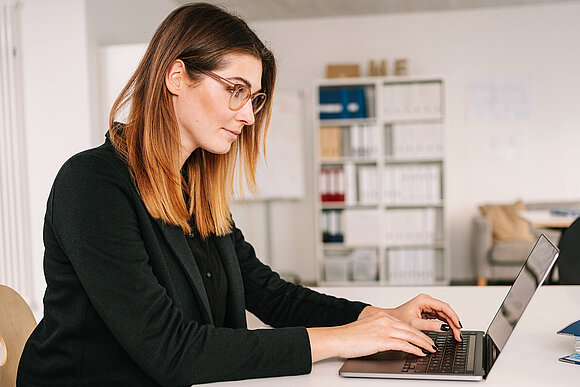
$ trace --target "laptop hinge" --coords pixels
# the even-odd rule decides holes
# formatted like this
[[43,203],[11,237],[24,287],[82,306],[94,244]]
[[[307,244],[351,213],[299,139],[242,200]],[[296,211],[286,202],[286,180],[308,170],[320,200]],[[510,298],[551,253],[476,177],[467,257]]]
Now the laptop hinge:
[[483,338],[483,357],[483,361],[484,378],[487,376],[489,368],[488,367],[489,358],[488,360],[489,353],[488,349],[489,347],[489,342],[488,335],[484,333]]
[[486,378],[489,372],[496,360],[499,355],[499,350],[491,338],[488,334],[484,334],[483,340],[484,346],[483,360],[484,378]]

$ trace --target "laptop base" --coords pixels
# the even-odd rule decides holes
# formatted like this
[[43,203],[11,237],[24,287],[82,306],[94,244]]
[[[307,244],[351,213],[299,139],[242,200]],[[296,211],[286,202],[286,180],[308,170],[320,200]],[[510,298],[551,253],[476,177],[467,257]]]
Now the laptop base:
[[428,380],[448,380],[471,381],[480,381],[484,379],[483,355],[484,343],[483,339],[484,333],[480,331],[463,331],[461,335],[471,336],[471,343],[469,343],[471,363],[470,370],[466,371],[455,371],[430,373],[419,369],[408,369],[408,359],[429,360],[429,357],[433,357],[437,354],[431,354],[426,358],[410,356],[404,352],[398,351],[386,351],[362,358],[347,359],[339,371],[339,375],[344,377],[375,378],[413,379]]

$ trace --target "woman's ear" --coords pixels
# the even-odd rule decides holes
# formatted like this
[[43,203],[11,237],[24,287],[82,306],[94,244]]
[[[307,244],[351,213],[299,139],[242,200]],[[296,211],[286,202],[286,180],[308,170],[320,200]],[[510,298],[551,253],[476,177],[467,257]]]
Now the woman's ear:
[[185,81],[187,76],[185,66],[182,60],[176,58],[171,64],[165,76],[165,83],[170,93],[175,95],[179,95],[181,91],[186,85]]

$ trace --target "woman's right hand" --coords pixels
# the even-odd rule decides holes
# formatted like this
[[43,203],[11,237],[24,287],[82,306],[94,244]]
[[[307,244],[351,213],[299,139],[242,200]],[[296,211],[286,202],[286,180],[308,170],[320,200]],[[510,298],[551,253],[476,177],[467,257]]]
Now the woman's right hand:
[[350,358],[364,356],[387,350],[397,350],[407,352],[419,356],[425,356],[425,352],[436,352],[433,341],[419,330],[403,322],[392,316],[386,311],[374,313],[351,323],[336,327],[314,328],[307,328],[310,342],[313,362],[332,357]]

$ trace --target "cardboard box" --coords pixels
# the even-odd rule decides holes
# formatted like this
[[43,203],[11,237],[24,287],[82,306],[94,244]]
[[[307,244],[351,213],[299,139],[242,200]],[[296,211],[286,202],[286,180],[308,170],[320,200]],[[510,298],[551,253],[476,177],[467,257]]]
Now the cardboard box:
[[360,66],[357,64],[328,64],[326,68],[326,77],[329,78],[357,77],[360,77]]
[[342,156],[341,131],[341,127],[322,127],[320,130],[320,155],[321,159],[327,159],[338,158]]

